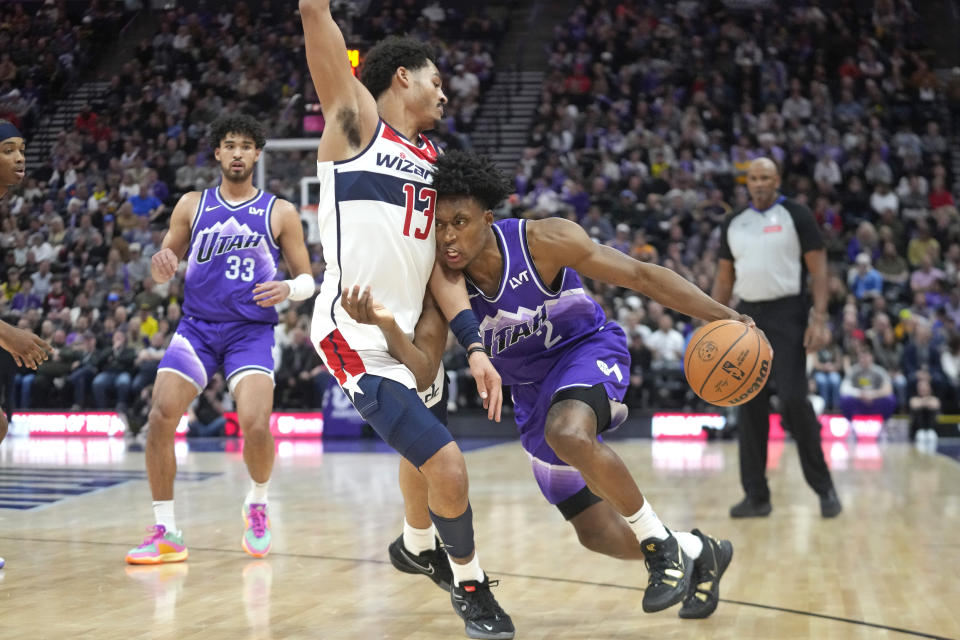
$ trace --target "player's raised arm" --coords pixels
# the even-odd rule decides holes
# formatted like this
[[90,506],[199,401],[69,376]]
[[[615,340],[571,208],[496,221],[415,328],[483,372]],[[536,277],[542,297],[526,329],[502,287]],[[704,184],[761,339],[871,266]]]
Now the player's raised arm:
[[578,224],[559,218],[549,218],[528,223],[528,239],[533,257],[542,275],[548,282],[564,267],[570,267],[583,276],[634,290],[670,308],[692,317],[708,320],[730,319],[745,320],[742,315],[713,299],[692,283],[670,269],[636,260],[611,247],[595,243]]
[[302,225],[298,211],[293,204],[285,200],[278,199],[273,209],[271,220],[271,230],[278,243],[290,274],[296,277],[290,280],[259,283],[253,288],[254,299],[260,307],[273,306],[288,298],[292,300],[303,300],[312,297],[316,291],[316,285],[312,273],[309,256],[304,238]]
[[299,7],[303,24],[307,62],[317,95],[320,101],[327,124],[318,149],[318,161],[340,160],[351,156],[362,149],[374,134],[379,120],[376,103],[373,97],[357,80],[352,73],[343,36],[331,13],[329,0],[300,0]]
[[369,287],[361,291],[360,286],[346,287],[341,298],[341,305],[355,321],[365,324],[371,324],[379,327],[387,340],[388,352],[395,358],[409,368],[415,377],[418,391],[423,391],[429,388],[435,379],[446,343],[448,325],[428,290],[425,295],[422,312],[415,328],[414,341],[410,340],[397,324],[391,311],[373,299]]
[[201,192],[188,192],[182,196],[176,205],[171,215],[169,228],[163,240],[161,249],[152,256],[151,263],[151,277],[158,283],[164,283],[175,275],[180,261],[184,256],[189,246],[191,234],[191,227],[201,196]]

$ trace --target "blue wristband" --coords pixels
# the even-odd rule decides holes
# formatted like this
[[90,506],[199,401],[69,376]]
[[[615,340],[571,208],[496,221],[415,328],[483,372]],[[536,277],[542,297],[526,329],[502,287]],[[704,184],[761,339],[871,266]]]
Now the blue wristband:
[[482,342],[480,336],[479,323],[471,310],[462,310],[450,323],[450,328],[464,349],[468,348],[472,344]]

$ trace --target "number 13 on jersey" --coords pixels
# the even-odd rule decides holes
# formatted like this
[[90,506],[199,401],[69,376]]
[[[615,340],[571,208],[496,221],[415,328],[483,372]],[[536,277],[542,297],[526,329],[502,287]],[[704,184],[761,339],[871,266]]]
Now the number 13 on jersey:
[[433,189],[428,187],[421,187],[418,196],[416,185],[407,182],[403,187],[405,198],[405,217],[403,231],[403,235],[410,236],[416,202],[422,202],[426,204],[422,212],[425,222],[418,221],[413,233],[414,238],[422,240],[428,238],[433,221],[437,196],[437,192]]

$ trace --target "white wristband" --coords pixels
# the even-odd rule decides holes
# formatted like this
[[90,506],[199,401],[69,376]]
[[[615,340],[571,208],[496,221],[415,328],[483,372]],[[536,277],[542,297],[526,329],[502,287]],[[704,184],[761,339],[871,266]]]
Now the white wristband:
[[292,280],[287,280],[283,281],[290,287],[290,292],[288,299],[296,301],[307,299],[314,295],[316,287],[315,282],[311,274],[302,273]]

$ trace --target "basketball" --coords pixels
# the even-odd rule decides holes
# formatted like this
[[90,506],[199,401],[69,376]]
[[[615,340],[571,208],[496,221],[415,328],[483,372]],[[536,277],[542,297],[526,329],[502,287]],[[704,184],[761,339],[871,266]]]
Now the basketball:
[[734,406],[742,404],[753,398],[765,385],[769,376],[772,360],[771,348],[758,330],[736,320],[717,320],[699,328],[690,339],[684,357],[684,367],[686,378],[693,391],[706,402],[719,406]]

